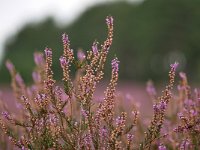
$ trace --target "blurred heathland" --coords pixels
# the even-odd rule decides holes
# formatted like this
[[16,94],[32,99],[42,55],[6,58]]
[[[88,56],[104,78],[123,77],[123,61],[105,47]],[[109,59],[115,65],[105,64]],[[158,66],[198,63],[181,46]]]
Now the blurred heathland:
[[[104,19],[107,15],[111,14],[114,18],[115,23],[114,40],[109,56],[117,55],[120,61],[120,80],[146,81],[149,79],[156,81],[160,81],[165,79],[169,64],[177,60],[180,64],[179,69],[187,73],[189,78],[195,81],[200,81],[200,8],[199,10],[200,0],[195,0],[191,1],[187,0],[146,0],[142,3],[137,5],[124,2],[118,2],[101,5],[91,8],[83,14],[72,24],[66,27],[58,27],[52,18],[49,18],[45,21],[39,24],[29,24],[15,36],[13,40],[8,40],[5,49],[5,56],[4,60],[9,59],[15,64],[16,68],[21,74],[26,81],[31,81],[31,71],[34,67],[33,56],[33,51],[43,51],[46,46],[51,47],[53,50],[54,55],[53,66],[57,76],[61,71],[58,58],[62,52],[61,36],[64,32],[68,34],[71,42],[71,46],[75,51],[82,48],[84,52],[91,48],[87,45],[92,45],[94,38],[101,43],[106,35]],[[4,66],[2,66],[0,72],[0,82],[8,83],[10,78]],[[110,68],[107,64],[106,73],[110,72]],[[111,57],[106,63],[110,63]]]

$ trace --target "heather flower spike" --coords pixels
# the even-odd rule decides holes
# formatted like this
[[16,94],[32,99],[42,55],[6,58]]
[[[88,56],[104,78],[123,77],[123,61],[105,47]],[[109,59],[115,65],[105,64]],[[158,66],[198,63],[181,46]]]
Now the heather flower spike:
[[33,72],[32,75],[33,80],[36,84],[37,83],[41,82],[41,77],[38,72]]
[[15,69],[14,66],[11,61],[7,60],[6,62],[6,66],[10,73],[12,74]]
[[69,43],[69,39],[67,34],[64,33],[62,36],[63,45],[64,44],[68,44]]
[[78,60],[83,61],[86,57],[84,53],[81,49],[79,49],[77,54]]
[[179,75],[184,81],[186,78],[186,74],[182,72],[180,72]]
[[20,74],[18,72],[15,77],[16,81],[19,85],[24,85],[24,82]]
[[66,64],[67,66],[69,62],[67,61],[66,57],[61,56],[59,60],[60,60],[60,63],[62,68],[66,67]]
[[119,63],[118,58],[114,58],[116,59],[113,59],[111,64],[112,66],[112,68],[114,72],[118,72],[119,70]]
[[34,52],[34,60],[36,65],[41,66],[45,63],[44,62],[43,54],[41,53],[36,52],[35,54]]
[[63,51],[63,57],[64,57],[68,58],[66,59],[70,61],[68,62],[73,62],[74,58],[74,54],[72,49],[70,47],[70,43],[68,35],[64,33],[62,36],[63,46],[64,50]]
[[151,80],[147,82],[146,90],[151,97],[154,98],[155,98],[155,97],[157,93],[152,81]]
[[3,111],[5,112],[2,112],[2,114],[4,117],[5,118],[8,120],[12,119],[11,118],[11,117],[7,111]]
[[175,71],[177,68],[179,64],[180,63],[176,62],[175,63],[170,65],[171,68]]
[[167,150],[166,146],[162,145],[159,145],[158,149],[161,150]]
[[98,52],[97,42],[95,41],[92,46],[92,50],[94,55],[96,55]]
[[175,76],[175,72],[178,66],[178,64],[176,61],[175,63],[170,65],[171,69],[169,72],[169,82],[164,91],[162,91],[162,96],[158,97],[158,98],[153,106],[154,113],[151,122],[150,126],[148,127],[148,131],[145,135],[145,139],[144,139],[143,143],[141,143],[140,147],[141,149],[145,149],[150,148],[153,141],[158,137],[160,133],[164,123],[164,119],[166,110],[169,103],[172,98],[172,93],[171,91],[173,88]]
[[108,16],[106,19],[106,21],[108,28],[108,37],[104,43],[103,46],[103,50],[107,53],[112,43],[113,37],[113,20],[112,16]]
[[113,17],[112,16],[108,16],[106,19],[106,22],[108,26],[112,26],[113,24]]
[[45,51],[46,58],[47,57],[51,57],[52,55],[52,50],[50,48],[46,47],[44,51]]

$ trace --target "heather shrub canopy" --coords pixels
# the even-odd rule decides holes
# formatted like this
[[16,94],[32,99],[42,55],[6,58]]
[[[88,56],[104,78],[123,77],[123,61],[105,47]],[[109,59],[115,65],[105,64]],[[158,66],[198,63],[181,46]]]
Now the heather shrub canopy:
[[[53,49],[45,47],[45,54],[36,52],[34,55],[34,59],[36,66],[32,76],[34,81],[33,85],[27,86],[11,62],[7,61],[6,65],[12,77],[12,86],[19,110],[18,114],[13,115],[5,104],[1,104],[2,114],[0,121],[1,131],[7,136],[14,146],[20,149],[29,149],[33,150],[44,149],[96,149],[100,150],[121,149],[158,149],[162,150],[167,149],[198,149],[200,145],[200,95],[197,89],[193,91],[188,84],[187,79],[185,74],[181,72],[177,95],[173,92],[175,73],[178,66],[177,61],[170,66],[169,77],[169,82],[163,91],[161,96],[157,96],[156,91],[152,82],[148,82],[147,87],[147,91],[153,100],[153,117],[146,121],[142,118],[139,118],[139,113],[136,106],[126,112],[119,112],[117,104],[118,98],[116,95],[116,87],[118,79],[119,69],[119,61],[116,56],[111,62],[111,78],[109,84],[104,93],[104,99],[100,102],[93,96],[97,85],[103,77],[104,73],[104,67],[113,38],[113,17],[109,16],[105,20],[108,28],[108,34],[106,39],[101,45],[95,40],[91,48],[86,54],[82,50],[78,51],[76,58],[73,51],[70,47],[70,41],[68,35],[62,34],[63,48],[63,53],[59,60],[63,75],[62,82],[55,81],[52,69],[52,63]],[[71,77],[70,71],[72,67],[76,68],[76,77]],[[6,139],[4,144],[6,145]]]

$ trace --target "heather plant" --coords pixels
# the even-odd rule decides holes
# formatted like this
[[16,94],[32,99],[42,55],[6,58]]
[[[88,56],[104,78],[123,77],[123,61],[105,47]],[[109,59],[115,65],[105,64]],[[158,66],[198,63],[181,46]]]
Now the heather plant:
[[[199,141],[200,131],[200,112],[199,91],[195,88],[193,92],[188,83],[187,78],[185,73],[181,72],[179,74],[181,80],[177,87],[177,95],[173,95],[171,92],[167,91],[170,88],[172,88],[171,83],[175,81],[171,77],[170,83],[163,92],[166,97],[160,96],[156,102],[156,90],[152,83],[153,82],[148,82],[147,87],[147,91],[151,97],[155,100],[153,107],[154,112],[153,119],[150,126],[145,134],[145,139],[143,143],[141,143],[140,148],[145,150],[145,148],[149,149],[152,147],[157,147],[162,150],[169,149],[179,149],[183,150],[190,149],[199,149],[200,145],[200,139]],[[170,67],[174,69],[177,67],[176,63]],[[169,75],[171,76],[171,70]],[[168,109],[166,108],[169,104]]]
[[[68,35],[62,34],[63,48],[63,53],[59,60],[63,73],[62,82],[55,81],[53,77],[52,64],[53,49],[46,47],[44,54],[37,52],[33,55],[36,66],[32,74],[34,85],[27,86],[11,62],[7,60],[6,65],[12,77],[12,86],[17,104],[18,111],[16,115],[13,115],[5,104],[1,104],[3,111],[0,120],[0,125],[4,135],[1,134],[3,143],[7,143],[4,139],[5,134],[15,147],[22,149],[38,150],[49,149],[65,149],[69,150],[78,149],[89,149],[106,150],[125,149],[129,150],[134,149],[157,149],[161,150],[168,149],[198,149],[200,145],[200,94],[196,88],[193,96],[185,74],[180,72],[181,80],[178,89],[178,95],[173,94],[175,74],[178,63],[171,64],[169,74],[169,82],[163,91],[161,97],[157,96],[157,92],[152,82],[148,82],[147,87],[147,91],[153,101],[153,115],[149,124],[146,124],[143,118],[139,118],[139,112],[135,103],[130,110],[125,108],[122,109],[126,111],[120,111],[121,104],[120,100],[126,99],[116,95],[116,87],[118,79],[119,67],[119,61],[116,56],[111,63],[111,78],[108,86],[105,91],[103,100],[99,102],[99,98],[94,96],[98,84],[102,79],[104,74],[103,70],[113,38],[113,18],[109,15],[105,20],[108,28],[108,36],[102,45],[95,41],[90,50],[85,53],[80,49],[75,57],[74,51],[70,47],[70,41]],[[70,72],[72,66],[76,69],[76,75],[73,79]]]

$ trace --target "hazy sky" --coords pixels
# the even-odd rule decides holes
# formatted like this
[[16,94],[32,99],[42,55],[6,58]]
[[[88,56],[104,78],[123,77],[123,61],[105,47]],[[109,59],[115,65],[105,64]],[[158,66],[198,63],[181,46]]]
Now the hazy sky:
[[[2,57],[2,52],[4,47],[5,41],[9,38],[7,37],[11,37],[16,34],[18,30],[19,30],[28,23],[31,22],[37,22],[41,21],[47,17],[48,16],[53,16],[58,23],[66,24],[71,22],[75,19],[89,7],[100,3],[117,1],[115,0],[0,0],[0,61]],[[133,2],[138,1],[142,1],[140,0],[129,0],[129,1]]]

